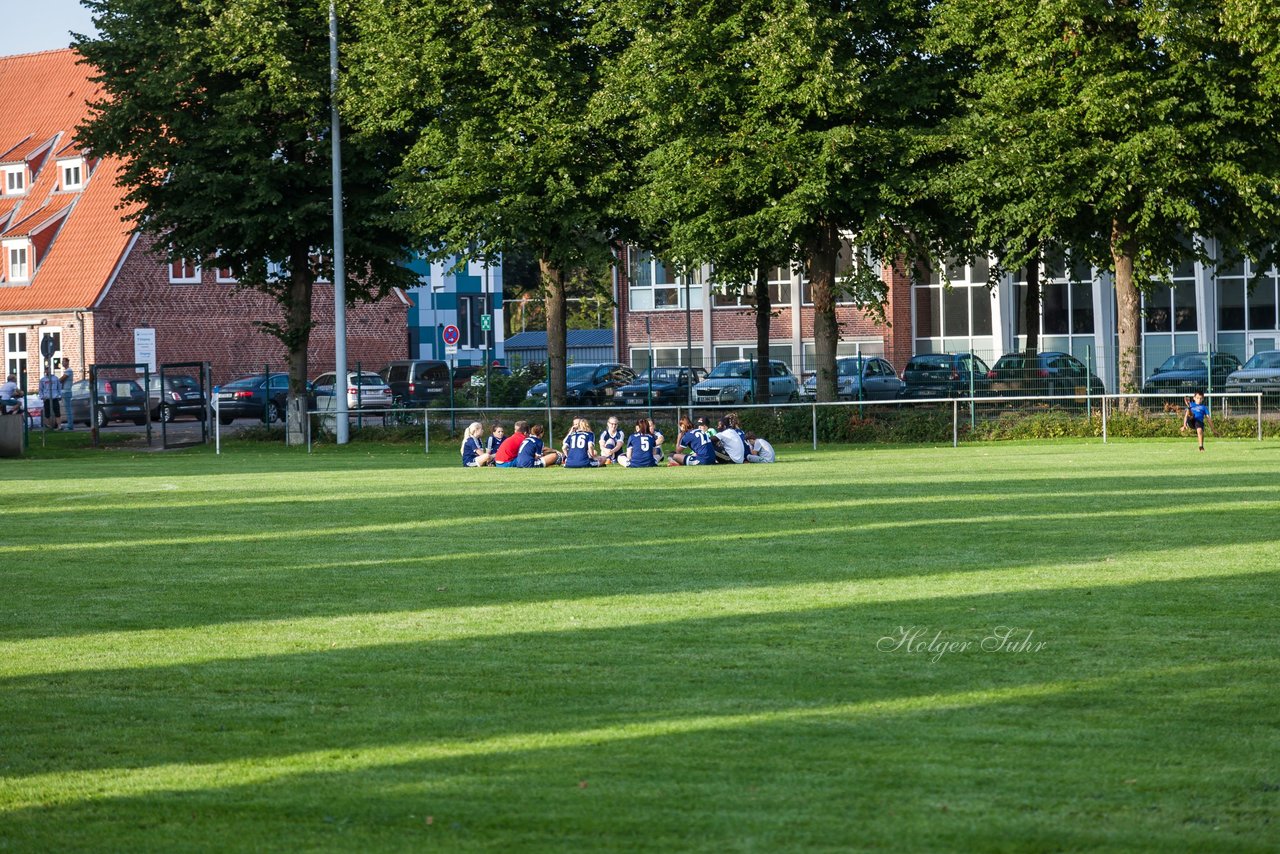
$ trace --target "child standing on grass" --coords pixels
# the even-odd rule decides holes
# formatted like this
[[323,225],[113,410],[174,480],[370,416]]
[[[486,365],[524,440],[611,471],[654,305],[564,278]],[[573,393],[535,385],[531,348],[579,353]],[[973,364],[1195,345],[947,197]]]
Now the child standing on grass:
[[1212,426],[1209,407],[1205,402],[1205,397],[1203,391],[1196,391],[1193,397],[1185,398],[1186,411],[1181,431],[1185,432],[1194,428],[1197,434],[1199,451],[1204,451],[1204,435],[1207,422],[1210,431],[1217,435]]

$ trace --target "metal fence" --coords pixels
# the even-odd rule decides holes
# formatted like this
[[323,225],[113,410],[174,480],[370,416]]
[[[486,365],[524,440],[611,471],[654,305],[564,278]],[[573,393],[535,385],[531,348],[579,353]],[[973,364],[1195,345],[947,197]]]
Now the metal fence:
[[[468,406],[353,411],[350,415],[352,441],[385,441],[387,428],[420,435],[424,453],[430,453],[433,431],[439,444],[442,432],[448,438],[448,450],[471,422],[481,422],[487,435],[495,423],[510,428],[517,420],[544,426],[546,446],[551,447],[568,432],[573,418],[587,417],[597,434],[615,416],[622,430],[629,433],[639,418],[652,419],[673,450],[681,416],[707,418],[712,425],[729,412],[737,413],[745,430],[775,442],[810,442],[815,450],[821,445],[867,442],[949,442],[955,447],[967,436],[998,438],[1007,430],[1025,430],[1030,422],[1033,435],[1045,438],[1076,436],[1109,442],[1117,424],[1126,435],[1174,435],[1182,424],[1183,403],[1171,404],[1168,395],[1116,394],[1069,394],[931,398],[914,400],[848,401],[715,406],[479,407]],[[1230,436],[1264,439],[1264,424],[1280,429],[1280,410],[1265,408],[1263,394],[1214,392],[1207,395],[1216,424],[1231,430]],[[333,437],[335,416],[332,410],[311,410],[306,427],[307,448]],[[1138,434],[1132,432],[1135,420],[1143,426]],[[214,438],[220,453],[221,427]]]

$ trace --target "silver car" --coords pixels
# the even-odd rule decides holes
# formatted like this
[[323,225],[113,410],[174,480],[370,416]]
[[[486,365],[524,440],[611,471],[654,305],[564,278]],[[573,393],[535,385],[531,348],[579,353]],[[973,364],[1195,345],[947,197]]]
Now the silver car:
[[753,371],[755,363],[750,360],[735,360],[723,362],[716,366],[707,379],[693,387],[695,403],[714,406],[753,403],[757,398],[763,403],[798,401],[799,397],[799,382],[784,362],[777,360],[770,360],[769,388],[767,394],[755,394]]
[[1226,392],[1262,393],[1265,399],[1272,401],[1280,398],[1280,350],[1268,350],[1255,353],[1240,369],[1230,374],[1226,379],[1225,388]]
[[[844,400],[880,400],[897,399],[906,385],[895,373],[889,362],[882,358],[864,356],[837,359],[837,398]],[[804,396],[809,399],[816,399],[817,377],[813,374],[804,383]]]
[[[390,409],[393,403],[392,390],[385,380],[378,374],[371,372],[353,372],[348,372],[348,380],[346,384],[347,406],[349,411],[376,409]],[[341,392],[335,386],[336,373],[331,372],[318,376],[313,382],[317,410],[335,409],[335,396]]]

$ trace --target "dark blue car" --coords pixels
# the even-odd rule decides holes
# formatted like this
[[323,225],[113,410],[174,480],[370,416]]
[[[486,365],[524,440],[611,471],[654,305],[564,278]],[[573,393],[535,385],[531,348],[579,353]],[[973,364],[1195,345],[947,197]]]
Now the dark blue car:
[[657,405],[673,405],[688,402],[691,386],[706,378],[707,371],[700,367],[678,367],[655,367],[638,375],[634,381],[616,390],[611,402],[616,405],[625,406],[648,406],[652,392],[652,404]]
[[[1172,355],[1161,364],[1145,382],[1142,390],[1144,394],[1168,394],[1186,396],[1198,391],[1224,390],[1228,376],[1241,368],[1240,360],[1228,352],[1198,352]],[[1212,360],[1212,369],[1210,369],[1210,356]]]

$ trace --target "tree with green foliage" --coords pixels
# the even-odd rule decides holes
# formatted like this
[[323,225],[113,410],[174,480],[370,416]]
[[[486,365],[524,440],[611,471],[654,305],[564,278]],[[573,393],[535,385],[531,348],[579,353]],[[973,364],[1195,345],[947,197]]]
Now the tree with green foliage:
[[[644,151],[629,209],[654,239],[654,249],[678,267],[711,262],[716,282],[755,286],[760,387],[767,383],[769,301],[765,269],[799,259],[804,264],[814,302],[819,400],[835,399],[838,328],[834,306],[843,289],[859,307],[882,316],[886,290],[880,276],[880,262],[921,255],[944,218],[928,205],[924,175],[935,150],[928,136],[948,107],[946,63],[918,50],[927,20],[924,2],[775,0],[624,0],[609,7],[617,31],[628,33],[628,48],[613,65],[594,108],[610,121],[625,117]],[[842,232],[851,232],[859,249],[869,249],[871,255],[840,259]]]
[[[120,158],[127,201],[138,204],[133,227],[154,237],[170,258],[193,258],[232,270],[240,285],[267,293],[281,306],[283,320],[258,323],[283,343],[289,358],[288,434],[292,442],[303,442],[313,286],[318,277],[332,278],[331,151],[327,4],[313,0],[86,0],[99,34],[77,37],[76,48],[95,69],[104,94],[79,132],[81,142],[98,155]],[[349,136],[344,147],[347,269],[354,273],[346,291],[348,300],[381,298],[395,285],[411,286],[413,277],[402,264],[409,238],[391,219],[393,200],[379,161],[390,142],[381,136]]]
[[595,6],[580,0],[557,0],[547,3],[474,4],[450,0],[355,0],[360,37],[352,52],[355,73],[348,84],[345,102],[364,129],[412,134],[411,142],[392,168],[408,226],[428,241],[438,256],[493,257],[512,250],[527,250],[537,256],[546,311],[552,399],[557,406],[565,403],[566,286],[580,270],[598,275],[612,262],[610,204],[616,182],[624,175],[619,154],[621,135],[589,123],[586,109],[608,44],[597,40]]
[[1029,263],[1051,240],[1061,241],[1076,258],[1113,271],[1118,305],[1120,391],[1140,388],[1141,295],[1189,255],[1211,261],[1206,241],[1258,257],[1280,231],[1280,103],[1265,91],[1257,54],[1223,37],[1223,0],[1155,4],[1132,0],[1069,0],[1030,4],[1008,0],[941,0],[936,9],[935,46],[969,56],[963,87],[963,117],[954,125],[956,147],[964,161],[945,179],[960,206],[974,216],[976,235],[999,255],[1006,270]]

